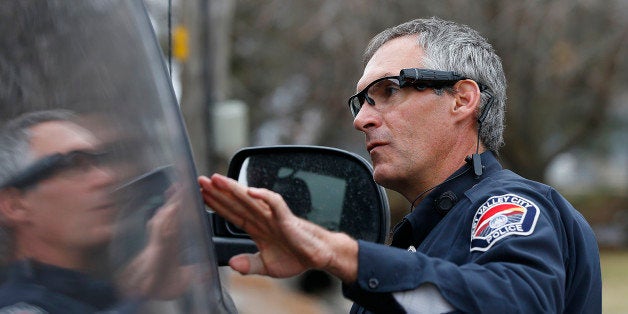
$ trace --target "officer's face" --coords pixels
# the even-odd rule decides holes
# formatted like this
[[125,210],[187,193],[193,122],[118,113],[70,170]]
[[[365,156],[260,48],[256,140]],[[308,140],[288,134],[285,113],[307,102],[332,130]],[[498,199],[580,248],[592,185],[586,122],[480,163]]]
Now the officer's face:
[[[113,174],[108,169],[92,165],[83,166],[78,168],[71,165],[66,169],[60,170],[53,175],[40,181],[34,186],[22,193],[24,209],[28,211],[27,220],[23,223],[27,225],[32,248],[46,247],[77,253],[84,249],[90,249],[111,239],[113,218],[116,213],[109,192],[113,183]],[[97,151],[97,140],[90,132],[72,123],[56,121],[40,124],[32,127],[31,150],[36,160],[55,153],[66,153],[72,151]]]
[[[449,113],[454,98],[446,92],[438,96],[432,88],[420,91],[412,88],[404,88],[397,92],[404,93],[399,102],[380,110],[369,105],[364,105],[354,120],[354,127],[365,133],[366,146],[374,165],[374,178],[379,184],[399,192],[409,199],[414,198],[433,178],[432,169],[436,169],[446,157],[448,150],[455,144],[450,133],[452,129],[452,122]],[[426,68],[422,63],[424,55],[414,36],[406,36],[391,40],[382,46],[367,64],[363,74],[357,85],[358,92],[373,81],[381,77],[399,75],[400,70],[408,68]]]

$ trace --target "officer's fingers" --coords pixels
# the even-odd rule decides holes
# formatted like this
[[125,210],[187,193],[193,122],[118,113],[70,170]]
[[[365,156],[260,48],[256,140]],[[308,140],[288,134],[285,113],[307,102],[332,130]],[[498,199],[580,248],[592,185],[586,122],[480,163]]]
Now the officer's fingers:
[[[246,192],[247,188],[230,179],[228,180],[223,180],[224,177],[218,177],[216,180],[213,176],[208,185],[205,185],[203,195],[205,202],[221,216],[248,232],[253,236],[251,232],[255,233],[260,230],[266,230],[269,228],[264,224],[269,220],[271,213],[270,209],[264,201],[250,197]],[[254,225],[257,230],[251,229]]]
[[275,192],[266,189],[254,188],[249,188],[247,192],[251,197],[262,200],[267,203],[270,209],[276,218],[280,220],[284,219],[289,218],[293,216],[292,212],[281,195]]
[[210,178],[206,176],[199,176],[197,180],[199,184],[201,193],[205,193],[205,190],[210,188],[210,187],[212,183]]
[[262,260],[258,252],[255,254],[243,254],[237,255],[231,258],[229,262],[230,267],[235,270],[244,275],[251,274],[257,274],[264,275],[267,273],[266,269],[263,264]]
[[[249,191],[251,188],[245,186],[230,178],[216,174],[212,176],[212,183],[219,189],[230,192],[244,208],[246,210],[260,218],[271,218],[271,209],[265,201],[253,197],[249,195]],[[266,191],[270,193],[274,193],[267,190]]]
[[221,190],[228,191],[232,193],[241,195],[246,193],[247,187],[240,184],[236,181],[223,175],[215,174],[211,177],[210,181],[214,187]]
[[204,201],[208,206],[222,217],[239,227],[242,227],[246,218],[249,215],[243,215],[242,211],[233,210],[234,206],[230,205],[231,201],[228,201],[227,196],[222,192],[218,192],[211,189],[205,189],[202,196]]

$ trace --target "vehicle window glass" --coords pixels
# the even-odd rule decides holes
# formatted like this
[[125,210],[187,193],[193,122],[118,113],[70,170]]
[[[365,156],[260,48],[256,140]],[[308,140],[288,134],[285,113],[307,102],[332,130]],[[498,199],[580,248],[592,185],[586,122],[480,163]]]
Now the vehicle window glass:
[[[0,126],[4,127],[0,145],[0,205],[2,269],[0,292],[0,309],[11,304],[3,304],[28,293],[29,286],[44,286],[52,294],[72,298],[78,294],[83,301],[76,301],[77,313],[129,309],[147,313],[218,313],[227,312],[220,284],[205,209],[199,194],[189,146],[182,121],[158,45],[141,1],[116,0],[90,1],[24,1],[0,2],[0,85]],[[18,201],[26,205],[29,214],[19,221],[14,214]],[[76,288],[73,293],[58,289],[62,285]],[[41,304],[56,309],[45,300]]]

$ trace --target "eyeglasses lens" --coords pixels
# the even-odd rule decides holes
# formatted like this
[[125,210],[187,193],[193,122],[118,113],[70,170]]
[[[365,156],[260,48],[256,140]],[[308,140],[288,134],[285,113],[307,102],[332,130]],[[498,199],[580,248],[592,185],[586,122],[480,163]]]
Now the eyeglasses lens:
[[372,105],[385,105],[390,103],[392,98],[400,89],[399,80],[395,78],[389,78],[378,81],[369,88],[368,93],[369,103]]
[[379,105],[385,105],[389,103],[391,99],[400,89],[399,79],[395,77],[385,77],[374,81],[371,83],[363,90],[349,99],[349,106],[354,117],[356,117],[366,100],[371,106]]

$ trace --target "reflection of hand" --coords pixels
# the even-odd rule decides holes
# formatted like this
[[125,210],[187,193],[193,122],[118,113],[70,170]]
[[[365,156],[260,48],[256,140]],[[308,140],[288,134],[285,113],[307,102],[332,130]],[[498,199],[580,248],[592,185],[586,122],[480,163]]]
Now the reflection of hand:
[[182,191],[174,185],[167,192],[170,196],[165,204],[159,208],[147,224],[148,242],[146,246],[131,262],[118,277],[122,291],[126,294],[134,296],[151,297],[162,299],[170,299],[178,296],[186,290],[190,279],[189,270],[185,267],[180,265],[179,253],[180,235],[180,222],[179,215],[182,202]]
[[147,248],[153,248],[162,254],[167,253],[176,253],[177,245],[179,241],[180,232],[179,228],[180,221],[177,215],[179,211],[182,200],[181,191],[178,191],[174,185],[167,192],[170,196],[165,204],[160,208],[156,212],[147,224],[149,237]]
[[204,200],[216,212],[249,234],[260,250],[257,254],[243,254],[233,257],[229,263],[233,269],[244,274],[260,274],[276,277],[287,277],[299,274],[309,268],[323,269],[337,276],[345,282],[353,282],[357,276],[357,242],[345,234],[330,232],[306,220],[301,219],[292,214],[282,197],[277,193],[264,189],[248,188],[239,184],[235,181],[220,175],[213,175],[211,179],[204,177],[198,178]]

